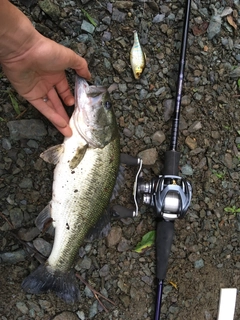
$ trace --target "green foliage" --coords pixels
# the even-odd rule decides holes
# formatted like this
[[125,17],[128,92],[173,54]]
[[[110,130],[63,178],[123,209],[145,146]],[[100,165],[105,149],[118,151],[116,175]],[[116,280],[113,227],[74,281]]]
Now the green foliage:
[[2,92],[7,93],[11,101],[13,107],[15,111],[18,115],[21,113],[18,102],[16,98],[10,90],[1,90],[0,92]]
[[225,212],[235,214],[236,213],[240,213],[240,208],[237,208],[235,205],[231,207],[225,207],[224,210]]
[[137,245],[134,251],[140,253],[144,251],[144,249],[145,249],[153,245],[155,241],[155,231],[149,231],[149,232],[145,234],[142,238],[142,239]]
[[88,12],[81,8],[82,11],[84,15],[95,28],[97,25],[97,24],[94,19],[89,15],[91,14],[88,14]]

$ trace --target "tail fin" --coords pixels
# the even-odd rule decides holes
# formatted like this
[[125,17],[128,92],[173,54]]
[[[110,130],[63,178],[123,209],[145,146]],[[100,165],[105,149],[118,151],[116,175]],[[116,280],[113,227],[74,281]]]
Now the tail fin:
[[22,283],[22,287],[24,291],[34,294],[38,294],[46,292],[50,290],[51,291],[55,292],[56,295],[61,298],[67,303],[72,303],[77,302],[80,298],[80,293],[75,275],[74,274],[73,270],[66,273],[57,272],[51,272],[50,267],[46,265],[41,265],[25,279]]

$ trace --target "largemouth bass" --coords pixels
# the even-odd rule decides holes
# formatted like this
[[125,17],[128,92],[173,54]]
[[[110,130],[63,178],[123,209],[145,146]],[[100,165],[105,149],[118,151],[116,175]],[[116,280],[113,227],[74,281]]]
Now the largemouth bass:
[[40,266],[23,281],[22,286],[25,291],[36,294],[51,290],[68,303],[73,303],[79,299],[80,294],[77,282],[72,267],[79,248],[82,244],[88,232],[97,222],[107,207],[118,175],[120,144],[116,119],[110,101],[109,88],[103,87],[89,86],[85,80],[77,76],[75,87],[75,108],[69,123],[73,133],[71,137],[65,138],[63,144],[49,148],[41,155],[44,160],[56,164],[52,189],[52,199],[48,206],[42,211],[37,219],[37,225],[43,225],[51,217],[55,231],[53,249],[46,263]]

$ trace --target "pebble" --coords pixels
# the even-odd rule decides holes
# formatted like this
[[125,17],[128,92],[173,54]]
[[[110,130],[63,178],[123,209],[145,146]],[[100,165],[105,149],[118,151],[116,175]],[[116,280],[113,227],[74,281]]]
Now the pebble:
[[19,120],[9,121],[7,124],[10,134],[10,138],[13,140],[29,139],[33,139],[40,140],[47,135],[47,132],[45,127],[42,121],[33,119],[29,120],[23,119],[24,120]]
[[41,253],[43,256],[48,257],[50,254],[52,250],[52,245],[42,238],[38,238],[33,240],[33,244],[37,251]]
[[143,163],[143,165],[154,165],[158,158],[158,153],[156,149],[157,148],[152,148],[145,150],[138,153],[138,157],[142,159]]
[[196,269],[200,269],[200,268],[204,267],[204,263],[203,259],[198,259],[200,260],[196,260],[194,263],[194,265]]
[[67,311],[65,311],[55,316],[52,320],[79,320],[79,317],[74,313]]
[[61,14],[60,10],[58,5],[49,0],[41,0],[38,4],[43,11],[52,18],[53,21],[58,21],[59,18]]
[[156,131],[152,136],[152,138],[151,136],[153,142],[159,145],[161,145],[166,139],[165,133],[162,131]]
[[27,314],[28,312],[28,308],[24,302],[17,302],[16,305],[17,309],[23,314]]
[[88,33],[93,34],[95,29],[95,27],[90,23],[84,20],[83,21],[81,27],[82,30],[87,32]]
[[187,164],[186,164],[181,167],[181,171],[183,175],[193,175],[193,170],[191,166]]
[[189,136],[187,136],[185,140],[185,144],[192,150],[196,149],[197,148],[197,144],[196,140],[192,138]]
[[117,245],[121,240],[122,236],[122,230],[121,228],[117,226],[113,226],[111,230],[110,231],[110,232],[106,238],[106,244],[108,247],[112,247]]

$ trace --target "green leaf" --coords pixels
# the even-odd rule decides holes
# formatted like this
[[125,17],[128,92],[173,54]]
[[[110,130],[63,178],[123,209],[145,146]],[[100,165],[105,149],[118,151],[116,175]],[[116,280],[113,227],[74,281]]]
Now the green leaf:
[[234,212],[234,208],[230,207],[226,207],[225,206],[224,211],[230,213]]
[[240,88],[240,77],[237,82],[238,88]]
[[93,18],[88,14],[88,12],[83,9],[81,9],[84,15],[95,28],[97,25],[97,24]]
[[0,116],[0,121],[3,122],[5,121],[5,119],[1,117]]
[[149,232],[145,234],[142,238],[142,239],[137,245],[134,251],[140,253],[146,248],[152,246],[154,244],[155,238],[155,231],[149,231]]
[[19,108],[19,105],[17,100],[11,92],[8,92],[9,96],[11,100],[11,102],[16,113],[19,115],[21,112]]

